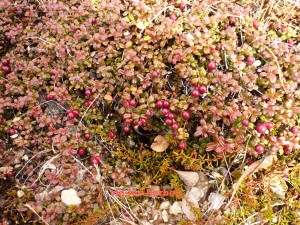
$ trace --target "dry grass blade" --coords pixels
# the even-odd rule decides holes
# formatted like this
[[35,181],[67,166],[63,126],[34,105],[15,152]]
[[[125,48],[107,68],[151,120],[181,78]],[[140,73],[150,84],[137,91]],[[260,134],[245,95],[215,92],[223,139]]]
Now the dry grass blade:
[[269,167],[277,160],[277,156],[275,155],[269,155],[264,158],[256,161],[248,167],[242,175],[238,180],[233,186],[233,192],[230,199],[225,208],[226,209],[229,207],[235,194],[237,191],[240,185],[248,176],[249,175],[263,169],[265,169]]
[[49,225],[49,223],[48,223],[34,210],[31,206],[26,203],[26,204],[23,205],[30,209],[33,213],[37,215],[39,219],[40,219],[47,225]]

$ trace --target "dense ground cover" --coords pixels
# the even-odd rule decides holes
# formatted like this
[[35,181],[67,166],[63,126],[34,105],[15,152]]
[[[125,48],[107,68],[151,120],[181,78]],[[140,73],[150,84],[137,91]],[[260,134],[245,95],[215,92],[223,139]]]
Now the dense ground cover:
[[[164,1],[113,0],[109,1],[71,1],[37,0],[21,1],[1,0],[0,5],[0,181],[0,223],[5,224],[106,224],[115,222],[119,224],[167,224],[158,205],[165,201],[180,202],[191,197],[187,194],[196,183],[190,182],[197,171],[204,181],[205,185],[193,187],[203,194],[194,203],[192,212],[184,211],[175,215],[168,211],[168,219],[170,224],[300,224],[300,210],[299,198],[300,184],[299,140],[300,108],[300,42],[299,31],[300,16],[299,3],[291,1]],[[144,190],[148,188],[181,190],[182,196],[166,197],[113,197],[109,192],[117,187]],[[80,198],[81,204],[77,206],[67,206],[61,199],[62,190],[74,189]],[[218,193],[223,199],[218,207],[212,207],[211,193]]]

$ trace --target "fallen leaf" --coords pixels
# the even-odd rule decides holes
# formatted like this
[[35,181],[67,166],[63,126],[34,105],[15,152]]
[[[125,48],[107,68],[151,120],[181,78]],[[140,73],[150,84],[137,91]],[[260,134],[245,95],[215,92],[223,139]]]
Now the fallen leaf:
[[285,196],[288,189],[288,187],[285,181],[282,176],[281,176],[277,174],[271,177],[267,177],[265,178],[267,182],[265,182],[265,183],[268,189],[269,186],[273,193],[277,194],[275,195],[282,199],[285,199]]
[[209,203],[211,204],[209,209],[211,210],[215,210],[219,209],[222,205],[225,199],[226,198],[222,195],[218,193],[211,193],[208,198]]
[[81,203],[81,199],[79,198],[76,190],[72,189],[67,189],[69,190],[63,190],[61,193],[61,198],[62,202],[66,204],[67,205],[79,205]]
[[199,206],[199,202],[200,198],[204,195],[203,191],[198,188],[194,187],[192,187],[191,190],[186,193],[186,199],[185,197],[182,201],[182,210],[183,212],[189,220],[195,221],[197,219],[192,209],[193,208],[200,208]]
[[152,149],[157,152],[162,152],[166,150],[168,148],[169,144],[169,143],[163,136],[159,135],[154,139],[154,141],[151,146]]
[[191,187],[195,186],[198,182],[199,180],[199,176],[197,172],[187,171],[181,171],[175,170],[175,171],[178,175],[181,180],[183,181],[186,186]]
[[167,223],[169,220],[168,214],[166,210],[163,210],[162,213],[162,218],[165,223]]
[[182,208],[181,206],[182,202],[176,201],[175,201],[172,206],[170,206],[169,212],[171,213],[169,214],[175,215],[182,214]]
[[199,178],[199,180],[195,186],[196,187],[200,189],[203,193],[203,196],[201,198],[202,201],[204,201],[206,197],[208,190],[209,186],[209,182],[207,176],[203,173],[199,171],[198,173],[197,171]]

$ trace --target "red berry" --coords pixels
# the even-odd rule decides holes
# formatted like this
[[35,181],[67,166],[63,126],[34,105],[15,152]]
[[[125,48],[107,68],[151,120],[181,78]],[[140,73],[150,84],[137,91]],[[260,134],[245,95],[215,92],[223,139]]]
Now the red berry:
[[3,85],[4,84],[4,80],[0,80],[0,85]]
[[156,103],[155,107],[158,109],[163,107],[164,105],[164,101],[162,100],[158,100]]
[[264,146],[260,144],[259,144],[255,146],[255,150],[258,154],[262,154],[264,151]]
[[174,118],[175,120],[175,115],[173,113],[169,113],[168,116],[168,118],[173,120]]
[[207,65],[208,70],[212,71],[216,69],[216,62],[214,61],[212,61],[208,63],[208,67]]
[[73,112],[73,110],[69,108],[68,110],[67,108],[67,114],[71,112]]
[[82,147],[80,147],[79,149],[78,147],[77,154],[82,157],[83,156],[85,155],[86,151],[86,149]]
[[84,103],[85,107],[89,107],[94,105],[94,104],[93,100],[89,100]]
[[135,107],[137,105],[137,101],[134,99],[133,99],[129,101],[130,106]]
[[255,126],[257,127],[255,128],[258,133],[263,134],[267,131],[267,127],[266,127],[265,123],[259,123]]
[[169,17],[171,20],[176,21],[178,19],[177,15],[173,14],[172,13]]
[[179,129],[179,125],[177,123],[173,123],[172,126],[173,131],[177,131]]
[[72,110],[72,111],[75,116],[79,116],[80,115],[80,111],[77,109],[76,109]]
[[100,156],[97,156],[93,157],[92,161],[91,159],[92,165],[96,165],[100,164],[100,163],[102,159]]
[[124,106],[127,110],[127,108],[130,108],[130,101],[126,101],[124,102]]
[[85,96],[86,96],[90,97],[92,94],[92,90],[91,89],[87,89],[85,92]]
[[2,70],[6,73],[10,73],[11,71],[11,70],[10,66],[2,66]]
[[130,118],[126,118],[125,121],[126,124],[131,124],[133,120],[133,119]]
[[97,22],[98,21],[94,18],[92,18],[91,22],[92,24],[96,24]]
[[248,127],[249,121],[248,119],[247,119],[243,119],[242,121],[242,125],[246,127],[247,125]]
[[14,176],[14,172],[12,171],[10,171],[6,173],[6,177],[8,178],[12,178]]
[[140,120],[143,126],[144,124],[144,126],[147,125],[148,122],[146,118],[141,118],[141,120]]
[[253,21],[253,27],[256,29],[258,29],[259,25],[258,21]]
[[10,35],[6,35],[6,39],[9,41],[13,40],[12,39],[12,36]]
[[102,160],[102,157],[100,156],[96,156],[94,157],[98,162],[99,164]]
[[45,97],[47,101],[54,100],[55,98],[55,96],[51,94],[47,94]]
[[290,154],[292,150],[289,146],[284,146],[284,154]]
[[90,140],[92,138],[92,134],[90,133],[85,133],[84,135],[85,139]]
[[151,74],[151,75],[153,78],[157,78],[159,74],[158,73],[157,71],[153,71]]
[[164,100],[163,103],[163,107],[168,108],[169,108],[171,104],[170,103],[168,100]]
[[173,124],[173,120],[169,118],[168,117],[165,121],[165,124],[169,126]]
[[69,112],[67,115],[68,119],[70,119],[71,120],[75,118],[75,114],[73,112]]
[[110,130],[108,133],[108,136],[112,139],[114,139],[116,135],[115,132],[114,132]]
[[154,114],[153,113],[152,109],[148,109],[146,113],[144,114],[148,117],[150,117]]
[[92,165],[98,165],[99,164],[98,161],[98,159],[97,161],[94,157],[91,161]]
[[12,127],[9,131],[10,136],[17,134],[17,131],[13,128]]
[[201,85],[198,89],[199,93],[202,94],[206,93],[207,91],[207,87],[205,85]]
[[221,51],[220,50],[222,49],[222,45],[223,44],[219,43],[217,45],[217,50]]
[[178,148],[182,150],[186,149],[187,145],[186,141],[184,140],[182,140],[178,146]]
[[140,119],[137,123],[137,127],[138,125],[139,127],[143,125],[141,120]]
[[183,111],[182,114],[182,116],[184,120],[188,120],[190,117],[190,113],[187,111]]
[[4,121],[3,118],[0,117],[0,124],[3,124]]
[[186,6],[186,4],[185,3],[181,3],[180,2],[179,7],[183,12],[185,10]]
[[123,129],[123,131],[127,133],[130,132],[130,127],[129,126],[125,126]]
[[298,134],[298,127],[296,126],[294,126],[290,128],[290,130],[293,134],[297,135],[295,134]]
[[275,125],[271,122],[266,122],[265,124],[267,128],[268,129],[272,129],[274,126]]
[[255,61],[255,58],[253,56],[249,56],[248,58],[247,56],[247,61],[248,65],[252,65]]
[[167,116],[169,113],[169,109],[165,108],[164,107],[161,111],[161,113],[165,116]]
[[9,60],[7,59],[3,59],[2,61],[2,65],[5,66],[9,66]]
[[196,89],[194,89],[191,94],[192,96],[192,97],[196,98],[200,96],[200,92]]

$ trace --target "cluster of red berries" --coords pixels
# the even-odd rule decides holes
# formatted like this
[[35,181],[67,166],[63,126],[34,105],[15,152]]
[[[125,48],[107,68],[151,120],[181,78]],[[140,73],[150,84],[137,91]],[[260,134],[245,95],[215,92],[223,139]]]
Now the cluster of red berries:
[[[260,122],[258,123],[257,123],[255,128],[258,133],[263,135],[264,134],[269,130],[273,128],[274,126],[275,125],[271,122]],[[260,144],[259,144],[255,146],[255,150],[258,154],[262,154],[264,151],[264,146]],[[298,133],[298,127],[296,126],[294,126],[290,128],[290,132],[291,132],[295,135],[299,134]],[[284,152],[285,154],[289,154],[291,152],[291,148],[288,146],[284,146]],[[247,124],[248,126],[249,120],[247,123],[246,120],[243,120],[242,123],[246,125]]]
[[84,104],[85,107],[89,107],[94,105],[95,104],[92,99],[90,99],[93,93],[91,89],[87,89],[85,92],[85,99],[87,99],[87,100]]
[[136,107],[137,105],[137,101],[134,99],[129,100],[124,102],[124,107],[127,109],[131,107]]
[[77,109],[68,109],[67,112],[67,117],[70,121],[71,120],[80,115],[80,111]]
[[9,64],[9,60],[5,59],[3,59],[2,62],[2,64],[1,68],[4,72],[8,74],[9,73],[11,72],[11,68]]
[[203,94],[207,92],[207,87],[205,85],[201,85],[201,86],[196,85],[191,93],[191,96],[195,98],[197,98],[201,96],[201,94]]

